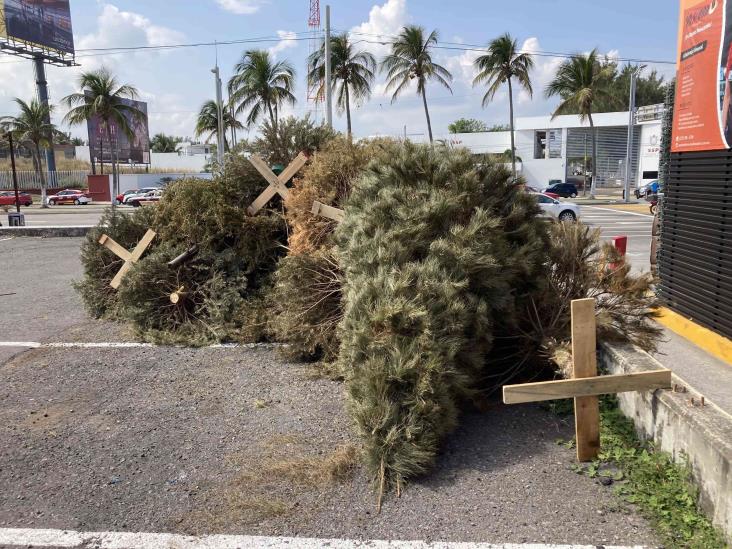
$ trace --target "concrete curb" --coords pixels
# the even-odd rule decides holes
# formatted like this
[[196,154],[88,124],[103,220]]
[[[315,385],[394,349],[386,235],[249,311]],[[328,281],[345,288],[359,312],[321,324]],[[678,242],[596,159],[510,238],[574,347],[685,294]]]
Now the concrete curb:
[[84,237],[92,229],[97,225],[83,225],[81,226],[55,226],[33,227],[28,226],[14,227],[0,226],[0,235],[5,236],[45,237]]
[[[714,404],[707,401],[701,406],[702,395],[681,378],[673,374],[672,382],[679,387],[679,392],[657,390],[653,392],[623,393],[618,395],[621,411],[634,422],[637,430],[642,437],[653,440],[660,449],[670,453],[677,462],[688,462],[695,482],[699,485],[701,506],[716,525],[732,540],[732,417]],[[627,345],[604,344],[601,348],[600,359],[602,365],[612,374],[631,373],[664,368],[661,364],[648,354],[634,347]]]

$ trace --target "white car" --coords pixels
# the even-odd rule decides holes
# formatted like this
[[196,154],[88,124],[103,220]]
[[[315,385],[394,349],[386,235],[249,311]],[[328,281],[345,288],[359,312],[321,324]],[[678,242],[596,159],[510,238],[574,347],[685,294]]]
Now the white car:
[[574,222],[580,219],[580,209],[578,205],[572,203],[562,202],[540,193],[531,193],[536,197],[544,216],[563,221]]
[[128,204],[131,199],[145,196],[147,193],[161,189],[158,187],[146,187],[140,189],[135,193],[129,194],[124,196],[122,202],[124,204]]

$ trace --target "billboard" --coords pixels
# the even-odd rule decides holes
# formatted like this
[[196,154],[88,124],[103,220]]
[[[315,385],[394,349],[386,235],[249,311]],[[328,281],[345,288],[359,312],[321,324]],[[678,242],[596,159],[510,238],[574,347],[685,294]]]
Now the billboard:
[[681,0],[678,47],[676,96],[673,123],[672,152],[719,150],[731,148],[732,144],[732,0]]
[[74,54],[74,45],[69,0],[0,0],[0,38],[15,42],[19,42],[42,49],[48,49],[63,53]]
[[[140,117],[135,116],[128,110],[124,110],[125,118],[132,132],[132,140],[113,120],[110,129],[113,149],[116,145],[118,163],[124,164],[150,164],[150,141],[149,136],[147,103],[128,99],[122,99],[121,103],[142,112],[144,116]],[[105,122],[98,117],[92,117],[87,123],[91,158],[97,161],[112,162],[112,152]]]

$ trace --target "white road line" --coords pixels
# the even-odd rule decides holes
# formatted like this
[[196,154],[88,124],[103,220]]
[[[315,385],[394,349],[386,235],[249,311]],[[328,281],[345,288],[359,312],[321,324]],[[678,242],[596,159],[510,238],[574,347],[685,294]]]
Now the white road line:
[[604,212],[611,212],[630,215],[646,217],[647,218],[652,218],[653,216],[649,214],[645,214],[636,212],[632,212],[618,209],[604,208],[597,206],[585,206],[585,208],[592,208],[596,210],[600,210]]
[[[127,342],[50,342],[46,343],[27,341],[0,341],[0,347],[37,348],[143,348],[166,347],[195,348],[179,345],[158,345],[151,343]],[[214,344],[204,347],[207,348],[224,349],[231,348],[268,348],[283,347],[285,344],[275,343],[228,343],[224,344]]]
[[[97,549],[276,549],[314,549],[326,547],[330,549],[595,549],[597,545],[519,544],[497,544],[485,543],[365,540],[302,538],[228,535],[191,536],[157,533],[106,532],[79,532],[67,530],[15,529],[5,528],[0,530],[0,545],[4,546],[63,547],[67,548],[90,547]],[[604,549],[642,549],[642,546],[626,547],[603,545]]]

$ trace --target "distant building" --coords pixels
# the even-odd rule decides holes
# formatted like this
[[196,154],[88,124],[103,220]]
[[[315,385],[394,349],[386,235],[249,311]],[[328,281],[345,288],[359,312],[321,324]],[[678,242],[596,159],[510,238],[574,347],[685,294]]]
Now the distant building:
[[[588,178],[592,171],[592,141],[589,122],[581,122],[578,115],[557,116],[552,120],[550,116],[515,118],[515,139],[516,155],[520,160],[516,167],[531,186],[542,188],[554,181],[570,181],[582,188],[586,166]],[[628,137],[628,112],[594,113],[593,120],[597,133],[597,189],[621,189],[625,178],[625,167]],[[633,178],[632,187],[658,178],[661,130],[662,104],[638,109],[634,131],[631,161]],[[510,150],[510,131],[436,135],[434,141],[443,141],[449,145],[466,147],[475,153],[503,154]],[[418,142],[426,142],[426,135],[410,138]]]
[[176,145],[176,151],[180,154],[184,156],[209,155],[213,154],[212,153],[212,146],[208,144],[193,143],[187,142],[181,142]]

